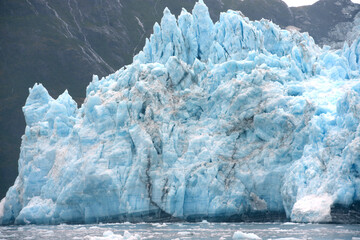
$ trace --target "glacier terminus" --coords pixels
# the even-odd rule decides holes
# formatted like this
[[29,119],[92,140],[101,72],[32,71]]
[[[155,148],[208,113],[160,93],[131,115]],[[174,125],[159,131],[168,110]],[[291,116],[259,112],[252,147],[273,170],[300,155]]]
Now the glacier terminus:
[[32,87],[23,110],[27,125],[22,139],[18,177],[0,204],[0,224],[43,224],[181,220],[190,221],[275,221],[287,219],[296,222],[360,222],[360,38],[338,50],[333,50],[326,46],[320,48],[308,34],[292,30],[283,30],[269,20],[251,21],[240,12],[232,11],[221,13],[219,21],[215,23],[210,19],[207,6],[200,0],[191,13],[183,10],[177,18],[166,8],[160,24],[155,23],[152,34],[131,64],[102,79],[94,76],[86,91],[86,98],[80,109],[67,91],[54,100],[40,83]]

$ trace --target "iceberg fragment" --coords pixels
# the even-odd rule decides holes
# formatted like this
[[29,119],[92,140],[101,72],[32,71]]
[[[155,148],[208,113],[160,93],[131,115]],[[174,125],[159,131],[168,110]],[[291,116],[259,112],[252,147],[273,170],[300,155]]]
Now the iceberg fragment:
[[233,238],[235,240],[246,239],[251,240],[255,239],[253,240],[260,240],[262,239],[255,234],[253,233],[245,233],[241,231],[238,231],[234,233]]
[[[196,220],[284,220],[288,218],[294,221],[315,222],[332,221],[331,210],[336,203],[347,208],[360,201],[360,111],[359,40],[341,50],[335,51],[317,46],[308,34],[284,30],[267,20],[251,22],[239,12],[231,11],[222,13],[218,22],[212,22],[205,4],[199,0],[191,14],[183,10],[177,20],[166,8],[161,24],[154,24],[154,31],[139,54],[134,57],[133,63],[100,80],[96,75],[87,88],[85,101],[79,109],[67,91],[54,100],[40,83],[33,86],[23,109],[27,125],[22,141],[19,163],[19,175],[0,205],[0,224],[38,224],[83,223],[121,221],[151,221],[171,219]],[[308,206],[313,200],[324,208],[317,209]]]
[[124,231],[124,235],[116,234],[115,234],[111,231],[109,230],[104,232],[102,237],[89,236],[85,236],[85,239],[92,240],[140,240],[141,238],[138,234],[134,234],[134,235],[128,232],[129,231]]

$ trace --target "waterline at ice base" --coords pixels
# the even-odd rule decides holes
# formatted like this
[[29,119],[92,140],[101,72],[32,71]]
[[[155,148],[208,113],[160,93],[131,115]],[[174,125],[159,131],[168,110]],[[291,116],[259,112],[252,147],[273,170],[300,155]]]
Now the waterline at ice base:
[[231,11],[221,14],[218,22],[213,23],[209,16],[207,6],[200,0],[190,14],[184,9],[178,19],[166,8],[160,24],[154,24],[153,33],[140,53],[134,57],[133,63],[100,80],[95,76],[87,88],[87,96],[80,109],[66,91],[54,100],[40,83],[32,88],[23,110],[27,125],[23,136],[19,161],[19,175],[0,205],[0,224],[45,224],[138,221],[280,221],[360,223],[360,38],[339,51],[317,46],[309,34],[283,30],[268,20],[250,21],[239,12]]

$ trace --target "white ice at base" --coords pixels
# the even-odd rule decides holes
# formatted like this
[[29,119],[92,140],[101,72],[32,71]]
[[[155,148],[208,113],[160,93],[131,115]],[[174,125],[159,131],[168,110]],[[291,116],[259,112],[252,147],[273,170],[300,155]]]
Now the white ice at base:
[[4,197],[0,202],[0,220],[4,214],[4,210],[6,198]]
[[302,198],[295,203],[292,210],[292,220],[298,222],[331,222],[331,217],[330,213],[333,200],[330,195],[323,195],[319,196],[315,195],[309,195]]
[[233,239],[236,240],[244,239],[253,240],[260,240],[262,239],[255,234],[253,233],[245,233],[241,231],[236,231],[233,236]]

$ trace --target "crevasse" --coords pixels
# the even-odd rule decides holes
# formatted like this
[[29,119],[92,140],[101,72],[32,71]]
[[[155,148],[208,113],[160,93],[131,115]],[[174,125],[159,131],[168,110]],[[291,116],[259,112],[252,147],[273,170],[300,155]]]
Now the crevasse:
[[190,14],[184,9],[177,19],[166,8],[160,25],[156,23],[153,32],[142,51],[134,57],[133,63],[100,80],[95,76],[87,88],[85,101],[79,109],[67,91],[54,100],[40,83],[34,85],[23,109],[27,125],[23,136],[19,161],[19,175],[0,205],[0,224],[38,224],[83,223],[114,221],[159,221],[175,219],[188,220],[279,220],[288,219],[301,222],[328,222],[335,221],[332,213],[334,206],[350,207],[360,200],[360,84],[359,71],[360,39],[340,50],[318,47],[307,33],[283,30],[268,20],[250,21],[239,12],[231,11],[221,14],[219,21],[214,24],[211,20],[206,5],[200,0]]

